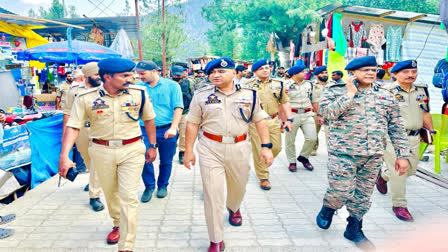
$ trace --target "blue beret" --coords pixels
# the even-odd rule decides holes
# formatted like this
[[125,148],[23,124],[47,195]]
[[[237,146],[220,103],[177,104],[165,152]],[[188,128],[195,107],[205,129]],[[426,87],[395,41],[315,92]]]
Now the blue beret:
[[205,71],[208,76],[214,69],[233,69],[235,68],[235,64],[233,60],[229,58],[219,58],[209,62],[206,66]]
[[136,65],[134,62],[128,59],[116,58],[107,58],[109,59],[104,59],[98,62],[98,65],[99,69],[105,72],[110,73],[116,73],[129,72],[133,71]]
[[292,67],[288,70],[287,74],[288,72],[288,75],[292,76],[301,72],[306,68],[305,65],[297,65]]
[[252,65],[252,72],[255,72],[256,71],[261,67],[265,65],[269,65],[269,63],[270,61],[266,59],[263,59],[259,60]]
[[403,61],[396,63],[392,69],[391,68],[391,73],[395,73],[401,71],[399,70],[408,69],[416,69],[417,67],[417,61],[415,60],[407,60]]
[[363,67],[370,66],[377,66],[376,58],[373,56],[366,56],[358,58],[357,58],[348,63],[346,67],[345,66],[345,70],[356,70]]
[[327,71],[327,67],[325,66],[321,66],[317,68],[313,71],[314,76],[315,75],[317,75],[324,71]]

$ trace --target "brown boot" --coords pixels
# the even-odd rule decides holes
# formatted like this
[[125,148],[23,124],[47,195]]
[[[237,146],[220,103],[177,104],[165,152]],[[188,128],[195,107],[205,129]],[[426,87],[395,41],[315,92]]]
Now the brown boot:
[[388,190],[387,185],[387,181],[382,178],[381,173],[380,173],[377,180],[376,185],[376,187],[381,194],[386,194]]
[[413,221],[413,217],[410,213],[406,207],[394,207],[392,208],[397,218],[404,221],[408,221],[412,222]]
[[120,236],[119,227],[113,227],[113,230],[108,234],[107,239],[107,243],[111,245],[111,244],[115,244],[119,242]]
[[290,163],[288,168],[290,172],[296,172],[297,170],[297,168],[296,163]]
[[229,215],[229,223],[233,226],[241,226],[242,224],[242,217],[239,209],[235,212],[231,211],[233,210],[228,209]]
[[269,181],[269,179],[261,179],[260,181],[260,185],[261,189],[265,190],[269,190],[271,189],[271,185]]
[[222,241],[218,243],[210,242],[210,245],[208,249],[208,252],[220,252],[224,251],[225,247],[224,242]]

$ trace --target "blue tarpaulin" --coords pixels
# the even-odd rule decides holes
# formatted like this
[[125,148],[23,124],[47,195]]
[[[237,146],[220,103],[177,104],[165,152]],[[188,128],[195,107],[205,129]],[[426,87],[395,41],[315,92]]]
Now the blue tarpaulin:
[[62,127],[62,121],[63,115],[59,114],[52,117],[32,122],[26,124],[30,132],[31,158],[31,189],[58,173],[58,164],[61,147]]

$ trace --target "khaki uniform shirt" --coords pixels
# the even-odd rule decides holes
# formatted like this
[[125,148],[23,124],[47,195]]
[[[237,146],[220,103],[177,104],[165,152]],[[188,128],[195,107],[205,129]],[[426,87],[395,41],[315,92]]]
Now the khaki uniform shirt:
[[244,84],[253,87],[258,90],[258,93],[260,97],[260,101],[263,109],[267,112],[270,117],[278,113],[278,105],[288,103],[289,99],[286,93],[287,86],[281,81],[276,79],[269,79],[265,82],[263,82],[258,79],[254,79]]
[[75,99],[77,95],[89,89],[86,85],[85,82],[77,83],[74,82],[69,89],[66,94],[66,100],[63,105],[63,107],[61,103],[61,110],[62,110],[64,114],[69,115],[71,114],[72,107]]
[[255,103],[251,122],[257,122],[269,117],[261,108],[257,92],[255,92],[256,97],[254,102],[254,91],[251,87],[235,85],[234,90],[229,94],[225,94],[213,85],[204,88],[196,92],[190,105],[190,110],[187,116],[187,121],[200,125],[203,131],[216,135],[225,136],[239,136],[248,132],[248,123],[244,119],[250,119],[252,108]]
[[430,110],[429,103],[429,95],[425,89],[427,89],[427,85],[421,84],[412,84],[409,92],[406,91],[396,82],[391,84],[387,87],[394,95],[395,100],[397,101],[400,107],[400,113],[402,117],[402,122],[405,129],[410,130],[418,130],[423,127],[423,113]]
[[321,84],[316,80],[314,80],[313,83],[313,100],[316,100],[314,101],[319,102],[324,91],[328,86],[332,85],[332,83],[327,82],[325,85]]
[[303,109],[312,108],[311,103],[319,102],[316,100],[312,84],[308,81],[303,81],[300,83],[293,82],[287,85],[287,93],[290,101],[291,107],[291,108],[296,109]]
[[60,106],[61,108],[66,105],[64,104],[66,100],[66,95],[69,90],[71,86],[71,85],[65,82],[61,84],[57,87],[56,93],[56,97],[57,96],[61,97]]
[[116,96],[109,95],[103,86],[90,89],[81,93],[76,97],[67,126],[74,128],[81,129],[86,121],[90,121],[90,138],[109,140],[123,140],[135,138],[141,135],[141,129],[138,120],[134,120],[129,117],[128,114],[135,119],[138,119],[142,100],[142,89],[145,96],[145,102],[142,113],[141,119],[144,121],[155,119],[155,115],[153,108],[152,103],[143,87],[132,85],[127,89]]

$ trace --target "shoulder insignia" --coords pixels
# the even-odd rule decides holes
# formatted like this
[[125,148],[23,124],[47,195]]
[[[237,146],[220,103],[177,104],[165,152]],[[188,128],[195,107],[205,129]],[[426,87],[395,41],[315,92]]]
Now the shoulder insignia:
[[79,92],[78,96],[80,96],[90,93],[94,92],[99,90],[99,87],[94,87],[96,88],[92,88],[85,90],[81,90],[83,91]]
[[213,89],[216,87],[213,85],[207,85],[207,86],[197,89],[194,93],[196,94],[204,91]]
[[250,79],[249,79],[243,83],[246,85],[253,85],[256,81],[256,79],[254,78]]
[[428,88],[428,85],[423,83],[414,83],[414,85],[415,87]]
[[241,89],[246,89],[253,90],[257,91],[258,89],[250,85],[244,84],[242,84],[240,85]]

